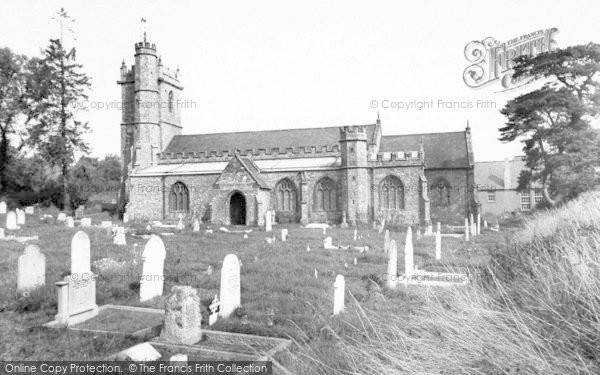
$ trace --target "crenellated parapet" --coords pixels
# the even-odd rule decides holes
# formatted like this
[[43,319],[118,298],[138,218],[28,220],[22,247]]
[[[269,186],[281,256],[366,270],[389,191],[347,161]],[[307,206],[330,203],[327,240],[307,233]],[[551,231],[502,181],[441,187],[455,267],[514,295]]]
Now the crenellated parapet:
[[349,141],[367,141],[368,137],[366,127],[361,125],[352,125],[340,127],[340,142]]
[[393,164],[404,163],[412,165],[417,164],[424,164],[425,162],[424,154],[423,149],[419,151],[402,151],[388,152],[370,153],[368,156],[368,161],[370,164],[370,166],[377,165],[384,165]]

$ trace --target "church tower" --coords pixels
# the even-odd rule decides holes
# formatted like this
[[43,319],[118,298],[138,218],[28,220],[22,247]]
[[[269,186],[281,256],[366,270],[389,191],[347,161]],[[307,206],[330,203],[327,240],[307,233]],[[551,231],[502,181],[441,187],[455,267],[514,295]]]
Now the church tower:
[[127,180],[130,173],[149,167],[157,163],[158,154],[164,150],[174,135],[181,134],[182,128],[180,110],[182,106],[181,94],[182,88],[179,82],[179,69],[172,71],[163,65],[161,59],[157,54],[156,45],[146,41],[144,35],[144,41],[135,44],[135,63],[129,70],[123,60],[120,71],[120,80],[116,82],[121,86],[122,111],[121,134],[121,154],[123,166],[122,174],[121,203],[127,203]]
[[344,126],[340,131],[340,137],[342,164],[344,171],[344,175],[342,179],[342,201],[343,209],[346,211],[348,223],[360,222],[365,223],[369,221],[368,212],[370,195],[367,166],[368,140],[366,130],[364,126]]

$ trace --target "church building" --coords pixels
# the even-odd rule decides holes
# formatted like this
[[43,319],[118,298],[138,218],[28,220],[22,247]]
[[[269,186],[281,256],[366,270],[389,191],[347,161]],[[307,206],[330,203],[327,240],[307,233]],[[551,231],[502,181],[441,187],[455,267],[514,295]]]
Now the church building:
[[266,211],[274,211],[277,222],[327,222],[335,224],[342,222],[344,214],[348,224],[369,223],[375,220],[402,225],[422,225],[437,221],[461,223],[468,214],[476,212],[477,206],[474,190],[474,164],[470,129],[452,132],[402,135],[383,135],[382,123],[378,116],[375,123],[313,128],[184,135],[179,104],[183,88],[179,79],[179,69],[174,71],[164,67],[154,44],[144,41],[135,44],[135,64],[129,68],[123,63],[118,83],[122,90],[121,144],[123,167],[123,181],[120,197],[129,218],[136,221],[189,219],[196,217],[205,222],[227,225],[263,225]]

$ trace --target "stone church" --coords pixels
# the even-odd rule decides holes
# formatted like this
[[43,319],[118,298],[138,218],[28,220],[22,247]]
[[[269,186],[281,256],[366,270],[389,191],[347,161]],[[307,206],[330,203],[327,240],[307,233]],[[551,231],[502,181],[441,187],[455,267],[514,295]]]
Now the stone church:
[[350,224],[386,219],[388,223],[405,224],[426,224],[435,221],[462,223],[465,216],[476,211],[477,205],[474,192],[474,164],[470,130],[441,133],[401,135],[383,135],[382,123],[379,118],[372,124],[337,126],[314,128],[183,135],[180,113],[182,88],[179,69],[173,71],[164,66],[154,44],[144,41],[135,44],[135,64],[129,68],[123,63],[118,83],[122,90],[121,144],[123,167],[123,180],[120,197],[130,220],[175,220],[180,217],[197,217],[205,222],[235,225],[263,225],[266,210],[274,210],[277,222],[320,222],[341,223],[343,214]]

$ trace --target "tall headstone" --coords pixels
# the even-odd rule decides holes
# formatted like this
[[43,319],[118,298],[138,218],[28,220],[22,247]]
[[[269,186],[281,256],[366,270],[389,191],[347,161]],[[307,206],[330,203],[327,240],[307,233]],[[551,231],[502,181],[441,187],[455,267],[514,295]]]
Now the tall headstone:
[[120,226],[116,228],[116,232],[113,238],[113,244],[120,246],[122,246],[126,245],[125,228]]
[[436,248],[435,249],[435,256],[436,260],[441,260],[441,233],[439,230],[435,235],[436,242],[435,243]]
[[481,231],[481,216],[479,212],[477,215],[477,224],[476,222],[477,226],[476,228],[477,232],[477,235],[480,235]]
[[437,232],[440,232],[441,234],[441,222],[437,222]]
[[9,230],[15,230],[18,228],[17,223],[17,214],[13,211],[9,211],[6,215],[6,229]]
[[152,235],[146,244],[142,256],[142,274],[140,282],[140,303],[162,295],[164,283],[164,261],[166,256],[166,252],[164,244],[160,237]]
[[199,232],[200,230],[200,223],[198,219],[199,218],[194,218],[193,225],[193,232]]
[[20,291],[32,290],[45,284],[45,257],[41,252],[38,246],[34,245],[29,245],[24,249],[24,254],[19,257],[18,262],[18,269],[17,290]]
[[7,212],[7,205],[5,201],[0,201],[0,214],[6,214]]
[[197,290],[189,286],[173,286],[171,290],[171,295],[167,298],[165,315],[163,328],[159,340],[183,345],[192,345],[198,342],[202,339],[201,326],[201,322],[200,299],[197,294]]
[[240,268],[240,264],[238,258],[235,254],[228,254],[224,259],[221,272],[220,299],[221,300],[220,307],[220,316],[227,319],[235,310],[237,308],[241,306],[241,291]]
[[267,211],[265,215],[265,231],[267,232],[271,232],[272,230],[272,213],[271,211]]
[[17,220],[17,225],[24,225],[26,222],[26,216],[24,211],[20,209],[18,209],[16,210]]
[[73,237],[71,243],[71,275],[75,276],[76,279],[83,276],[85,274],[87,275],[91,273],[90,263],[91,259],[90,248],[90,240],[87,234],[82,231],[78,231]]
[[465,217],[464,227],[464,231],[465,241],[469,241],[469,236],[470,232],[468,218]]
[[70,228],[74,228],[74,226],[75,226],[73,217],[69,216],[67,218],[66,216],[65,223],[66,227]]
[[412,231],[411,227],[408,227],[407,232],[405,246],[405,277],[410,277],[414,272],[414,265],[413,250]]
[[288,234],[288,229],[284,228],[285,229],[281,229],[281,240],[282,242],[286,242]]
[[345,308],[345,281],[343,275],[337,275],[335,280],[334,287],[334,298],[333,315],[337,315],[343,312]]
[[358,233],[357,229],[354,229],[353,238],[354,241],[357,241]]
[[472,212],[470,215],[470,225],[471,233],[470,233],[473,238],[476,234],[476,231],[474,219]]
[[348,228],[347,217],[346,211],[343,211],[342,214],[342,223],[340,225],[341,228]]
[[390,242],[390,237],[389,230],[386,229],[385,231],[384,240],[384,253],[388,253],[389,252]]
[[397,246],[395,240],[391,240],[389,247],[390,247],[388,254],[388,259],[387,276],[386,285],[390,288],[394,288],[397,282],[397,278],[398,274],[397,269]]

